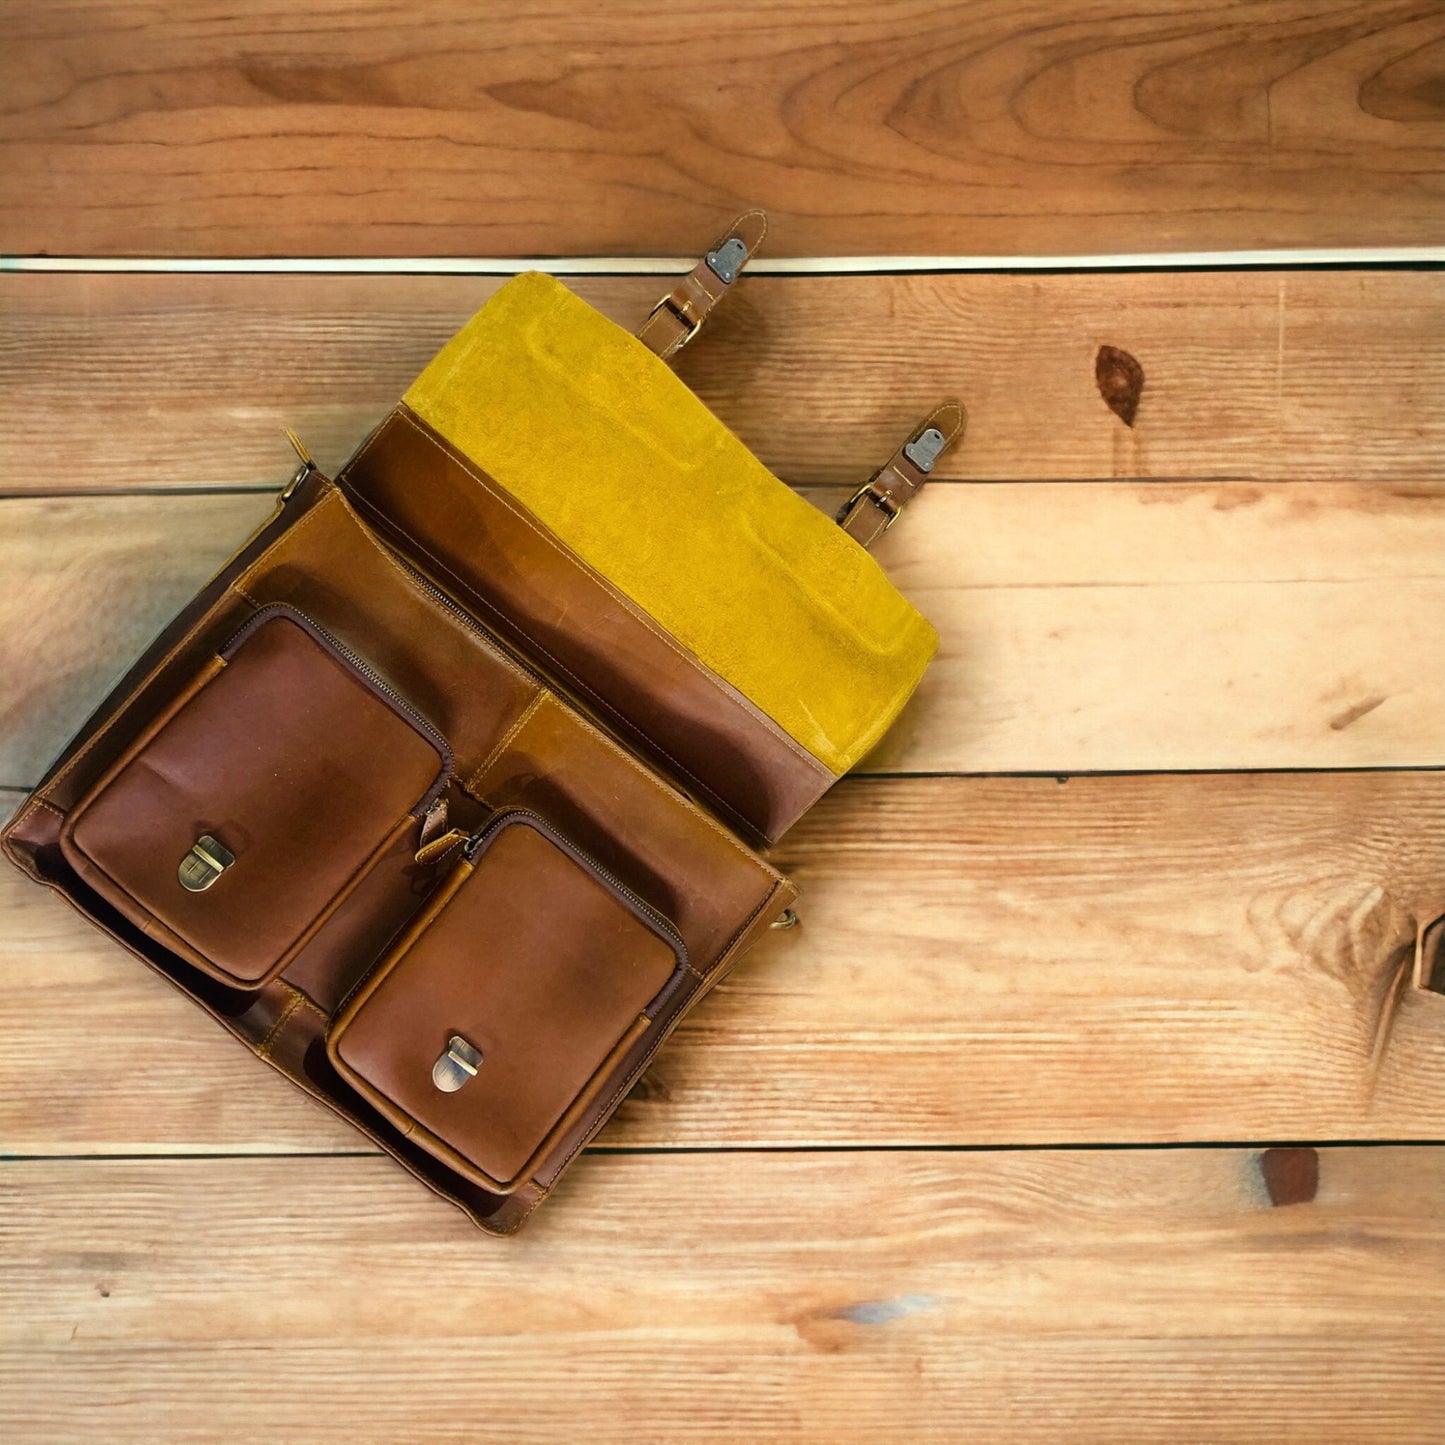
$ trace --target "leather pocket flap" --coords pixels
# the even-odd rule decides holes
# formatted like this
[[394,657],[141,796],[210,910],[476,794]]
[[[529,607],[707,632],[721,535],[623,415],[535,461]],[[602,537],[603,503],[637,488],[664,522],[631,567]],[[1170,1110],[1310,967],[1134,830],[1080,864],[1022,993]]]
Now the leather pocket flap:
[[420,1144],[466,1177],[494,1190],[516,1189],[551,1145],[595,1102],[621,1056],[661,1017],[691,979],[684,943],[665,920],[535,814],[513,811],[498,815],[472,842],[450,880],[340,1011],[328,1036],[328,1053],[344,1079]]
[[199,967],[233,985],[256,988],[284,967],[398,831],[413,827],[451,775],[451,753],[444,739],[360,659],[294,609],[278,604],[258,611],[76,806],[61,837],[62,849],[89,883],[154,936]]

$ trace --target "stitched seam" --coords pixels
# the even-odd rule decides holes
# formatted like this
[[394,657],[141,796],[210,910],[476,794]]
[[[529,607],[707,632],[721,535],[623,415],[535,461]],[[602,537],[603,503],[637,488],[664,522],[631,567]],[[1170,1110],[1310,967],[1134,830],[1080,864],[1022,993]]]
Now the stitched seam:
[[546,688],[540,688],[524,710],[469,777],[464,785],[473,796],[479,796],[478,790],[485,775],[537,710],[541,704],[550,694]]
[[[129,698],[91,737],[44,787],[47,793],[68,776],[88,753],[129,710],[135,700],[169,665],[223,605],[234,590],[240,591],[236,584],[231,584],[194,623],[136,687],[132,691]],[[249,580],[251,573],[269,558],[272,552],[310,523],[337,493],[332,483],[325,481],[326,493],[301,520],[283,531],[282,535],[237,579],[238,583]]]
[[691,800],[671,787],[664,779],[651,771],[584,717],[565,706],[553,693],[543,693],[542,701],[550,701],[563,711],[563,716],[581,727],[613,752],[639,775],[671,802],[677,803],[715,832],[750,863],[760,869],[768,877],[780,879],[782,875],[749,849],[720,823]]
[[527,1180],[527,1186],[536,1192],[536,1197],[523,1213],[504,1231],[491,1231],[509,1234],[514,1233],[519,1229],[542,1202],[547,1198],[550,1191],[533,1180]]
[[[344,477],[363,460],[385,431],[386,419],[382,420],[374,429],[358,451],[342,468],[339,476]],[[394,407],[388,417],[399,415],[400,407]]]
[[5,829],[7,837],[18,831],[39,807],[44,807],[63,820],[68,815],[51,802],[37,794],[28,801],[26,805]]
[[[742,707],[761,726],[809,766],[833,777],[830,769],[765,712],[682,645],[653,618],[598,575],[596,584],[660,641],[671,652],[697,671],[700,678],[729,704]],[[592,575],[596,571],[556,536],[470,462],[466,455],[447,446],[404,410],[398,409],[393,416],[413,430],[424,442],[460,467],[476,484],[533,533],[551,551]],[[531,642],[601,704],[615,712],[528,633]],[[452,577],[456,574],[444,565],[408,529],[399,529]]]
[[260,1057],[269,1060],[272,1048],[277,1036],[300,1006],[304,996],[297,989],[281,980],[282,986],[288,989],[291,994],[290,1000],[256,1051]]
[[308,513],[291,527],[284,530],[281,536],[256,559],[237,580],[237,584],[249,586],[253,578],[264,566],[274,552],[287,543],[293,541],[341,496],[332,481],[324,480],[324,494]]
[[[30,818],[41,805],[54,808],[37,794],[26,805],[7,827],[5,831],[8,837],[19,830]],[[53,810],[59,812],[58,808]]]
[[30,798],[22,809],[5,827],[3,834],[7,855],[33,877],[40,877],[31,865],[21,864],[19,856],[11,846],[11,841],[40,806],[47,808],[63,820],[68,815],[37,793]]
[[282,978],[280,982],[295,990],[299,998],[299,1005],[313,1011],[324,1021],[329,1024],[330,1016],[324,1009],[295,985]]

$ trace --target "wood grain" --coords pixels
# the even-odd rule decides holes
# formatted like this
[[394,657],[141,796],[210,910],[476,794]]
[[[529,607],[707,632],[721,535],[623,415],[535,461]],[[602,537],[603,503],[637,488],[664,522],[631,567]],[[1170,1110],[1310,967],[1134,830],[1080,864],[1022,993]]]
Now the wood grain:
[[[967,442],[946,457],[938,476],[975,480],[1166,479],[1429,481],[1445,476],[1445,272],[1292,271],[1127,274],[751,277],[679,362],[680,375],[778,474],[800,483],[856,484],[896,448],[901,435],[937,400],[956,394],[970,410]],[[0,385],[6,425],[0,432],[0,488],[9,492],[212,486],[279,481],[291,463],[281,428],[295,426],[324,466],[337,468],[454,330],[502,283],[483,277],[138,276],[0,275]],[[1095,354],[1105,344],[1128,351],[1146,373],[1142,403],[1131,429],[1106,407],[1095,382]],[[567,284],[621,323],[634,328],[669,281],[643,278],[569,278]]]
[[0,500],[0,574],[8,579],[0,609],[0,784],[31,784],[148,643],[275,507],[273,495],[242,494],[214,497]]
[[1437,243],[1440,239],[1445,112],[1437,82],[1445,16],[1432,0],[1261,0],[1221,7],[1184,0],[978,0],[974,3],[734,3],[725,17],[699,0],[582,7],[537,1],[483,9],[456,0],[398,4],[61,3],[11,4],[0,84],[8,99],[0,133],[0,247],[14,253],[203,255],[386,255],[691,254],[747,203],[773,212],[772,254],[1047,254]]
[[[802,887],[800,929],[770,936],[686,1022],[602,1138],[606,1144],[672,1146],[1133,1142],[1181,1140],[1435,1138],[1445,1133],[1445,996],[1408,988],[1418,933],[1445,910],[1445,773],[1016,779],[848,780],[787,836],[774,855]],[[0,956],[0,1138],[16,1153],[358,1149],[358,1137],[219,1035],[214,1023],[62,905],[9,868],[0,871],[0,905],[9,924]]]
[[[866,770],[991,772],[1438,765],[1442,760],[1445,642],[1438,624],[1445,595],[1445,485],[1307,484],[1038,483],[934,486],[877,550],[880,558],[941,631],[941,655]],[[11,582],[0,596],[0,784],[31,785],[133,657],[270,510],[269,495],[112,496],[0,500],[0,572]],[[819,504],[835,507],[842,494],[818,491]]]
[[517,1241],[488,1241],[382,1161],[45,1162],[6,1165],[0,1286],[0,1430],[15,1444],[103,1437],[118,1444],[241,1438],[387,1445],[434,1440],[524,1445],[733,1439],[839,1445],[878,1441],[1176,1445],[1177,1441],[1434,1445],[1444,1398],[1445,1150],[1321,1149],[1315,1198],[1272,1208],[1256,1153],[1239,1149],[1153,1153],[630,1157],[588,1159]]

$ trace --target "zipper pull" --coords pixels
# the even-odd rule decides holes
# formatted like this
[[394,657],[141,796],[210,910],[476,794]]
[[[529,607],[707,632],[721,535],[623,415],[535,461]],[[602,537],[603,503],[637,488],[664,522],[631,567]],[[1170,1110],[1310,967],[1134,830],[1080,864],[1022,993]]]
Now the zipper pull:
[[440,861],[445,855],[460,844],[467,848],[472,847],[472,838],[462,829],[453,829],[421,845],[415,853],[415,863],[425,866]]
[[300,465],[297,471],[285,485],[280,494],[281,501],[286,502],[299,486],[310,474],[318,469],[313,459],[295,431],[289,427],[284,427],[285,434],[300,461]]

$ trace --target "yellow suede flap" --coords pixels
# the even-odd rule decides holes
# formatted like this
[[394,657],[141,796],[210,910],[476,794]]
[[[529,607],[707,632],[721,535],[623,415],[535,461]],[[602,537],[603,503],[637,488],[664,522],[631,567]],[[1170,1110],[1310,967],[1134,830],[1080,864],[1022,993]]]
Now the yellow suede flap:
[[406,394],[405,404],[524,505],[574,552],[835,773],[847,771],[878,740],[913,689],[938,645],[934,629],[895,589],[874,559],[823,514],[773,476],[648,348],[550,277],[530,272],[508,282],[439,353]]

